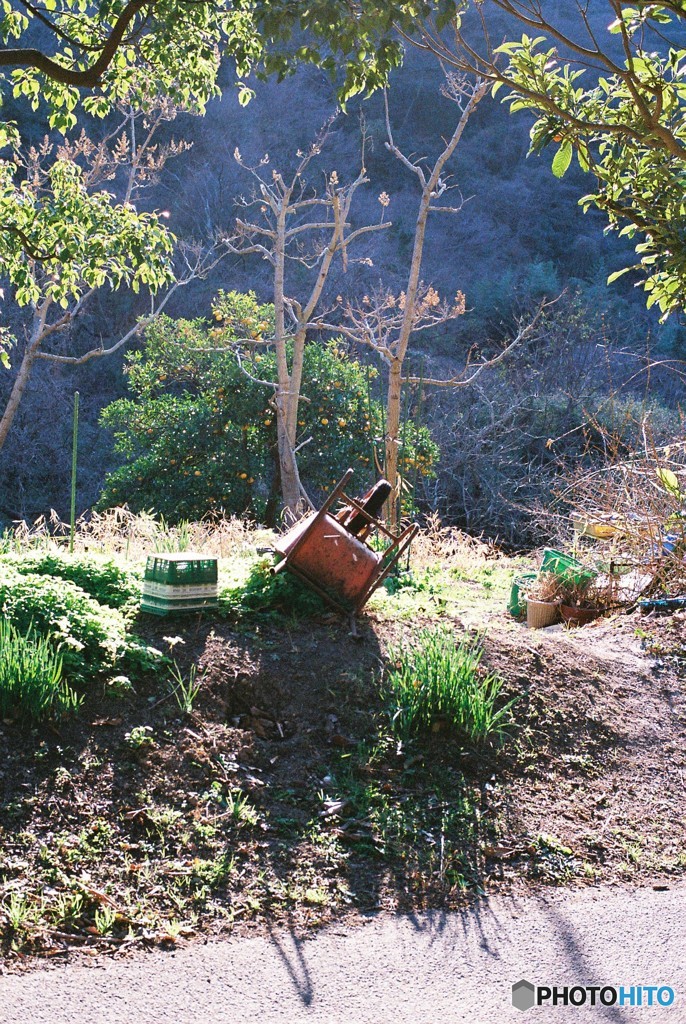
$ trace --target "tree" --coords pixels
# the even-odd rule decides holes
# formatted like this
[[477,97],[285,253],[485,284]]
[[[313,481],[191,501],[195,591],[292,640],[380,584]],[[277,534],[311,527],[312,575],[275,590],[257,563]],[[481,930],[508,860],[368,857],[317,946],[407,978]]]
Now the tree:
[[[40,147],[14,151],[13,160],[0,164],[0,206],[5,198],[7,217],[0,229],[0,261],[14,290],[16,303],[31,310],[20,359],[0,422],[0,449],[4,445],[37,361],[76,366],[118,351],[163,309],[176,289],[206,271],[211,262],[200,250],[186,249],[181,271],[174,271],[172,238],[159,224],[156,216],[135,210],[141,191],[156,178],[169,156],[188,148],[181,142],[159,146],[154,137],[159,126],[175,118],[178,110],[165,101],[147,115],[121,109],[119,121],[102,141],[96,144],[83,131],[77,139],[56,146],[46,138]],[[99,289],[125,287],[150,290],[151,311],[110,344],[79,349],[70,343],[71,330]],[[122,189],[119,203],[102,186],[114,182]]]
[[[594,174],[598,186],[581,200],[585,208],[596,206],[608,215],[610,227],[641,238],[636,248],[650,306],[656,304],[665,316],[686,304],[686,247],[684,239],[686,164],[686,51],[681,35],[686,10],[680,0],[665,2],[603,0],[601,11],[581,0],[565,6],[564,18],[559,6],[543,0],[463,0],[435,5],[431,16],[416,19],[412,30],[401,29],[414,44],[436,55],[444,65],[478,75],[493,84],[493,92],[506,88],[504,99],[512,111],[529,110],[537,116],[531,132],[531,152],[539,153],[552,144],[558,147],[552,162],[555,175],[563,176],[575,153],[581,168]],[[500,45],[493,45],[496,15],[506,14],[533,33]],[[563,31],[571,10],[578,13],[578,32]],[[598,29],[598,18],[604,17],[608,29]]]
[[[395,142],[389,111],[388,94],[385,98],[387,149],[419,182],[419,197],[406,287],[398,296],[381,286],[374,294],[365,296],[361,304],[348,303],[346,309],[347,322],[339,329],[349,338],[372,349],[385,365],[387,376],[386,413],[383,471],[393,490],[388,505],[388,517],[392,526],[397,526],[402,510],[401,492],[405,482],[400,469],[401,451],[409,441],[407,429],[401,429],[403,394],[408,385],[458,388],[473,385],[487,368],[496,366],[505,359],[525,340],[532,337],[545,302],[530,321],[521,320],[515,335],[497,355],[474,364],[470,362],[448,379],[409,375],[405,365],[411,341],[418,332],[434,328],[462,315],[465,310],[465,297],[459,290],[452,301],[444,301],[433,287],[422,282],[421,275],[430,213],[457,214],[462,210],[462,199],[450,204],[449,193],[458,186],[452,184],[447,169],[471,117],[488,90],[488,83],[480,79],[472,80],[463,75],[448,73],[441,93],[457,105],[459,115],[454,130],[435,159],[408,157]],[[402,458],[404,465],[413,460]]]
[[[390,69],[398,64],[401,54],[397,39],[393,37],[393,7],[385,13],[379,4],[365,0],[343,4],[326,0],[311,0],[307,3],[284,0],[119,0],[87,6],[79,0],[52,0],[43,7],[25,0],[4,0],[0,29],[4,49],[0,51],[0,67],[10,70],[13,93],[28,97],[36,107],[41,96],[51,107],[51,127],[73,128],[81,89],[93,92],[83,102],[84,109],[101,117],[123,99],[140,108],[149,95],[161,95],[183,104],[193,101],[201,105],[217,92],[217,73],[221,57],[231,57],[242,80],[257,66],[267,73],[286,74],[302,61],[315,64],[338,78],[342,99],[383,84]],[[240,83],[242,101],[250,98],[248,85]]]
[[[274,337],[261,338],[261,344],[274,345],[278,373],[275,381],[260,379],[262,385],[272,390],[277,423],[279,462],[282,494],[285,507],[295,514],[303,498],[310,505],[298,471],[297,452],[308,441],[299,438],[298,422],[303,384],[303,369],[308,336],[335,258],[339,255],[347,266],[350,247],[362,236],[391,225],[367,225],[352,229],[350,220],[353,200],[358,188],[368,182],[363,164],[354,180],[342,184],[336,171],[324,172],[324,187],[321,194],[307,185],[305,174],[312,161],[319,156],[328,136],[330,122],[305,153],[299,151],[295,171],[287,178],[275,169],[267,176],[268,156],[256,167],[247,166],[237,149],[234,158],[253,178],[255,187],[250,197],[239,202],[246,213],[236,221],[237,233],[223,241],[231,252],[243,255],[258,255],[270,264],[273,276]],[[288,267],[295,266],[313,273],[313,281],[299,299],[287,294]],[[221,305],[215,305],[215,315],[223,316]],[[240,360],[241,344],[235,349]]]
[[443,302],[433,287],[422,285],[421,273],[429,212],[457,213],[462,205],[445,205],[444,195],[451,187],[445,173],[446,165],[455,152],[469,119],[487,90],[487,84],[479,80],[471,83],[450,75],[443,93],[458,104],[460,115],[454,130],[433,164],[408,158],[394,142],[386,94],[387,149],[417,178],[420,188],[420,196],[416,218],[412,252],[405,290],[397,297],[382,291],[358,307],[348,304],[347,314],[352,337],[374,349],[386,365],[388,373],[384,473],[392,488],[392,498],[389,505],[391,526],[397,526],[401,483],[398,473],[402,400],[403,369],[411,337],[418,331],[432,327],[461,315],[465,309],[464,295],[458,291],[453,302]]

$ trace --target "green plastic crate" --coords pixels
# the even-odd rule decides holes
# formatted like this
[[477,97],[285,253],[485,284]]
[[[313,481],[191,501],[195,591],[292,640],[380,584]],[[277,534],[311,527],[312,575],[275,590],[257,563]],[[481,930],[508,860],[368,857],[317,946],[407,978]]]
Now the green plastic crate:
[[157,554],[148,556],[142,590],[141,611],[161,616],[180,612],[200,611],[217,607],[218,577],[217,559],[183,553],[167,555]]
[[553,574],[563,580],[581,585],[588,584],[598,576],[597,572],[587,568],[578,560],[555,549],[545,548],[540,571]]
[[179,554],[155,554],[148,557],[144,577],[146,581],[161,583],[171,586],[217,583],[218,577],[218,567],[216,558],[209,558],[186,553]]

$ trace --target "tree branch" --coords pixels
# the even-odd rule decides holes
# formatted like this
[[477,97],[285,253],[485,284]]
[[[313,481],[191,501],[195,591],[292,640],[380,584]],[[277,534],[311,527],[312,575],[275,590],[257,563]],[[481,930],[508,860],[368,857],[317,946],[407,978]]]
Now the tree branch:
[[62,65],[36,48],[13,48],[0,50],[0,66],[9,67],[30,67],[42,72],[47,76],[57,82],[82,88],[92,88],[100,84],[103,75],[111,63],[129,27],[139,13],[146,7],[153,7],[157,0],[129,0],[117,20],[102,48],[98,58],[91,67],[83,70],[75,70]]

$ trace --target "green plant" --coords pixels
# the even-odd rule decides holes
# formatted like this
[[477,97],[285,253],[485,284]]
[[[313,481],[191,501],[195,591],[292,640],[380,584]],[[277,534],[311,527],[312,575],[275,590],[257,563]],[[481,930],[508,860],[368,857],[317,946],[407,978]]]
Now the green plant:
[[103,906],[96,909],[94,917],[96,931],[101,935],[106,935],[110,933],[116,921],[117,914],[115,909],[104,904]]
[[271,572],[274,562],[270,559],[261,559],[254,564],[246,581],[238,586],[225,589],[219,594],[219,606],[226,614],[239,617],[258,612],[282,614],[294,618],[307,617],[321,613],[323,606],[322,599],[287,571],[276,574]]
[[24,931],[33,918],[33,911],[30,903],[27,897],[23,894],[16,892],[11,892],[3,905],[6,916],[11,929],[16,933]]
[[452,633],[444,627],[420,631],[414,643],[391,652],[384,687],[392,729],[401,740],[407,740],[411,735],[446,726],[471,743],[480,743],[490,739],[502,739],[514,700],[498,707],[503,681],[494,673],[483,673],[480,669],[483,648],[479,639],[466,637],[456,646]]
[[137,751],[151,747],[155,745],[152,727],[148,726],[136,726],[126,733],[124,741],[129,748]]
[[22,574],[12,566],[0,563],[0,613],[23,633],[32,630],[61,651],[65,676],[75,682],[90,682],[94,674],[116,667],[132,672],[154,669],[162,659],[161,653],[143,644],[127,633],[127,622],[121,611],[99,603],[78,586],[70,581],[32,573]]
[[106,690],[111,696],[119,698],[125,698],[135,693],[135,689],[129,678],[124,675],[117,675],[106,682]]
[[84,898],[82,893],[59,893],[52,908],[52,915],[56,924],[61,925],[74,923],[80,917],[83,912],[84,906]]
[[213,889],[227,882],[236,870],[236,860],[234,854],[226,851],[219,855],[213,860],[209,859],[195,858],[193,862],[193,876],[198,880],[205,883]]
[[11,622],[0,618],[0,717],[5,718],[17,715],[35,722],[51,717],[57,717],[67,712],[78,710],[81,700],[62,678],[62,656],[47,639],[35,635],[30,627],[28,633],[21,633]]
[[104,560],[89,556],[80,555],[70,557],[54,552],[22,554],[2,557],[3,562],[22,575],[31,574],[54,577],[72,582],[99,603],[117,609],[133,608],[139,603],[141,586],[139,575],[129,568],[123,568],[110,559]]
[[156,535],[154,547],[156,552],[169,553],[180,553],[192,550],[193,546],[192,537],[192,524],[186,519],[180,520],[174,527],[170,526],[162,514],[159,518],[159,529]]
[[187,714],[190,714],[201,687],[201,680],[196,679],[197,667],[191,664],[188,679],[185,679],[176,661],[173,661],[169,671],[175,684],[173,687],[172,692],[181,711]]
[[532,860],[530,870],[533,877],[558,884],[563,883],[583,871],[583,867],[580,861],[574,854],[571,848],[562,843],[557,837],[543,833],[536,837],[532,846]]
[[251,804],[247,795],[238,790],[231,790],[226,797],[227,813],[233,822],[254,826],[258,823],[259,817],[258,812]]

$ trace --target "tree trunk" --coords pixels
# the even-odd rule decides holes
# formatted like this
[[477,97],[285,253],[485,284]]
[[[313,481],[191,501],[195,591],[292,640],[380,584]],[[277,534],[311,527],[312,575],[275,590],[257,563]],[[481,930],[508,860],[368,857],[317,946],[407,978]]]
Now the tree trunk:
[[278,452],[282,497],[285,508],[293,515],[297,515],[301,504],[301,484],[294,449],[294,443],[289,435],[288,424],[288,403],[290,396],[279,389],[276,395],[277,417]]
[[0,450],[3,447],[27,386],[32,369],[40,351],[41,346],[46,337],[61,326],[65,322],[63,318],[56,324],[46,329],[46,323],[47,315],[52,304],[52,298],[46,298],[39,307],[35,309],[33,330],[20,364],[19,370],[0,421]]
[[274,250],[275,262],[274,288],[275,324],[275,347],[277,363],[278,386],[275,394],[279,467],[283,505],[295,517],[300,506],[301,488],[295,454],[295,433],[297,417],[297,393],[295,397],[296,415],[293,419],[294,390],[288,364],[285,321],[285,304],[284,291],[286,235],[286,218],[290,197],[287,193],[278,212]]
[[392,489],[387,505],[389,526],[393,529],[397,528],[400,518],[400,482],[398,474],[398,457],[401,413],[402,381],[402,360],[395,358],[391,364],[389,371],[386,417],[385,456],[385,475]]
[[7,403],[0,420],[0,450],[3,447],[10,429],[15,418],[24,393],[41,344],[41,337],[40,333],[31,340],[25,351]]

